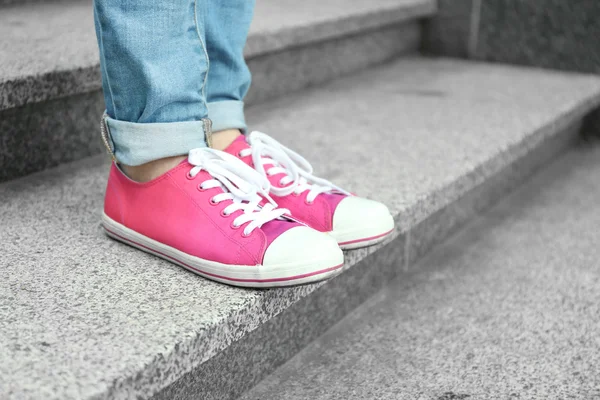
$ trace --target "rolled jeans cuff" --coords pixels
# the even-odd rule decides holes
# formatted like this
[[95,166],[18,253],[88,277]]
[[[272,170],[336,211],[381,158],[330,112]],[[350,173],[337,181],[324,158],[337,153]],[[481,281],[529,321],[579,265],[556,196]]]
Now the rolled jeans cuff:
[[208,117],[212,122],[212,131],[215,132],[228,129],[239,129],[245,132],[247,128],[244,113],[244,102],[235,100],[228,100],[224,101],[208,102]]
[[207,147],[203,121],[193,121],[166,123],[135,123],[116,120],[105,115],[105,120],[108,131],[108,143],[116,160],[120,163],[131,166],[135,166],[166,157],[189,154],[190,149]]

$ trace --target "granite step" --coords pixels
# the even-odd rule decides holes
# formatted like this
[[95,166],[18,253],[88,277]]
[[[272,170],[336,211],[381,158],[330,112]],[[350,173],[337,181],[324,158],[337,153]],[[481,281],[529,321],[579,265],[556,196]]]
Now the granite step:
[[241,400],[268,399],[379,399],[383,400],[424,399],[600,399],[598,336],[600,329],[600,246],[600,185],[600,141],[582,143],[535,176],[524,185],[436,249],[400,278],[396,279],[242,397]]
[[542,165],[576,142],[585,117],[600,104],[600,81],[599,77],[453,60],[411,57],[381,66],[276,101],[248,108],[251,127],[268,132],[314,161],[318,173],[352,191],[385,202],[396,218],[397,230],[387,242],[371,248],[346,252],[345,271],[325,283],[271,290],[245,290],[210,282],[171,264],[106,238],[99,225],[108,162],[104,156],[93,157],[0,185],[0,255],[0,347],[4,358],[0,366],[0,398],[23,399],[235,398],[262,379],[413,264],[433,246],[504,195]]
[[[104,105],[100,90],[99,62],[90,0],[14,4],[0,11],[0,144],[0,182],[98,153],[102,150],[95,133]],[[350,3],[344,0],[320,1],[260,0],[257,5],[245,52],[253,77],[253,86],[247,98],[247,104],[255,104],[371,66],[381,63],[403,54],[417,51],[420,45],[421,31],[420,20],[434,14],[436,7],[436,0],[356,0]]]
[[0,9],[3,7],[14,6],[14,5],[27,3],[38,2],[55,1],[57,0],[0,0]]

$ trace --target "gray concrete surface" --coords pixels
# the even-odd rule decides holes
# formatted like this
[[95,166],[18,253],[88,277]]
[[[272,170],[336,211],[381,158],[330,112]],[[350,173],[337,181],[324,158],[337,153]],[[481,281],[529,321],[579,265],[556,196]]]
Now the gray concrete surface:
[[105,110],[104,98],[100,90],[37,103],[28,104],[24,106],[0,111],[0,183],[62,164],[105,152],[105,148],[98,136],[99,117]]
[[320,85],[339,77],[375,66],[405,55],[417,53],[421,43],[421,23],[417,19],[404,23],[385,27],[318,43],[313,43],[309,46],[297,47],[249,59],[248,66],[252,74],[252,84],[248,95],[244,100],[246,105],[252,105],[288,95],[306,87]]
[[[251,129],[261,130],[286,139],[285,143],[311,158],[322,174],[353,190],[375,194],[401,213],[400,227],[405,230],[457,199],[559,131],[565,129],[600,104],[600,77],[449,59],[407,57],[381,67],[364,71],[321,87],[278,100],[275,109],[273,103],[252,107],[247,119]],[[357,181],[357,177],[363,176],[369,170],[369,178]],[[340,149],[334,152],[324,149]]]
[[424,49],[427,53],[442,56],[462,58],[469,58],[471,52],[470,45],[476,42],[479,26],[478,22],[479,14],[479,6],[480,0],[438,0],[438,9],[436,14],[426,22],[424,30],[424,38],[423,45]]
[[600,3],[596,1],[580,0],[563,1],[559,0],[529,1],[513,0],[481,0],[480,22],[477,43],[473,58],[496,62],[535,66],[545,68],[600,74],[600,48],[596,39],[600,34],[600,26],[597,22],[600,17]]
[[[25,104],[73,94],[83,93],[100,88],[98,53],[93,23],[91,1],[70,0],[35,4],[25,3],[4,8],[0,13],[0,110]],[[254,18],[245,52],[247,58],[306,44],[374,29],[387,25],[430,15],[435,11],[435,0],[338,0],[325,2],[314,0],[300,2],[289,0],[262,0],[257,2]]]
[[[264,324],[297,303],[297,330],[318,319],[330,309],[308,300],[316,297],[337,303],[348,300],[335,293],[350,293],[361,276],[353,275],[353,267],[390,247],[383,246],[346,253],[346,271],[332,282],[289,289],[259,291],[236,289],[207,281],[170,264],[105,238],[99,225],[107,163],[96,157],[0,186],[0,252],[3,256],[0,271],[0,344],[5,359],[0,364],[0,398],[129,398],[149,396],[172,384]],[[412,228],[523,159],[567,129],[599,103],[600,80],[592,77],[463,62],[415,58],[392,63],[280,101],[251,108],[247,114],[253,128],[265,130],[313,160],[320,174],[359,194],[386,202],[396,217],[398,229],[395,244],[405,251],[405,238]],[[381,270],[393,277],[393,248],[371,264],[373,282]],[[277,350],[265,345],[235,355],[250,358],[256,352]],[[518,169],[511,175],[515,180],[523,177]],[[360,287],[374,288],[367,280]]]
[[600,141],[593,146],[582,144],[529,181],[520,189],[427,256],[411,272],[397,279],[240,399],[434,399],[600,399],[600,211]]

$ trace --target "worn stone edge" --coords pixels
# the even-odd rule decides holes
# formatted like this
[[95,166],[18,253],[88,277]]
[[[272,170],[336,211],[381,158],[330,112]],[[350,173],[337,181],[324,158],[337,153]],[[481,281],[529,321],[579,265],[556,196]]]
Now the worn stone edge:
[[[408,6],[404,5],[392,8],[378,10],[345,18],[333,19],[312,24],[261,33],[250,33],[244,53],[245,58],[249,60],[270,54],[297,47],[304,47],[316,42],[326,41],[367,30],[373,30],[382,29],[390,25],[404,22],[410,19],[417,19],[426,17],[433,14],[436,10],[436,2],[429,0],[424,0],[420,3]],[[37,102],[90,92],[101,88],[100,69],[99,62],[93,65],[79,66],[62,70],[39,74],[32,74],[9,80],[0,79],[0,111],[11,108],[19,107],[30,103]]]
[[[536,148],[546,139],[566,129],[575,122],[585,117],[600,106],[600,94],[598,92],[583,99],[564,113],[559,115],[552,120],[525,137],[520,141],[510,145],[483,163],[474,167],[468,172],[456,180],[449,183],[442,187],[419,199],[417,204],[413,205],[410,209],[424,211],[414,213],[406,212],[408,218],[401,221],[400,231],[406,231],[439,210],[454,202],[465,193],[482,183],[499,172],[508,165],[512,164],[518,159],[528,154],[532,149]],[[457,186],[464,190],[461,191],[454,190]],[[435,204],[434,208],[428,207],[427,204]]]
[[503,169],[463,195],[456,201],[445,206],[411,228],[407,233],[405,260],[404,270],[407,271],[438,244],[442,242],[448,237],[521,185],[541,168],[553,160],[552,159],[577,143],[582,138],[577,134],[582,132],[582,121],[578,120],[541,142],[538,147],[532,148],[530,152],[508,164]]

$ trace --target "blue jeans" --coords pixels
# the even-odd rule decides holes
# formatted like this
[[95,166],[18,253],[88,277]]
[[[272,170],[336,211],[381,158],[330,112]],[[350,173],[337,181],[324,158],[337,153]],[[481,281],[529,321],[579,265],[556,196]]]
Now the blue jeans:
[[209,119],[214,131],[235,128],[246,130],[243,108],[243,100],[249,88],[251,77],[243,56],[243,51],[254,9],[254,0],[94,0],[94,13],[96,32],[99,46],[103,89],[107,112],[105,119],[109,134],[109,144],[118,162],[134,166],[165,157],[187,154],[191,149],[205,146]]

